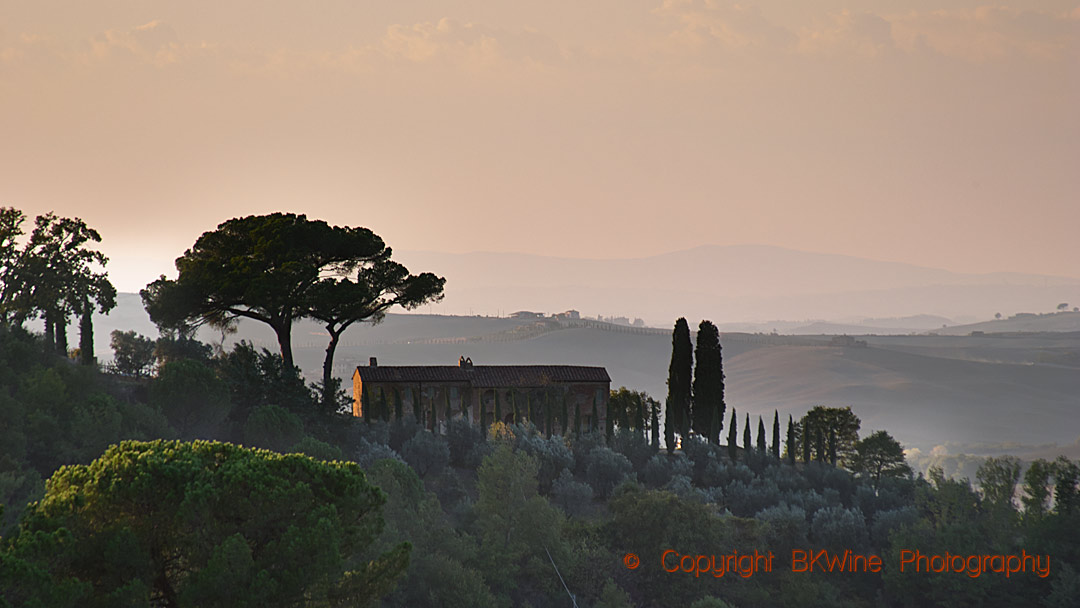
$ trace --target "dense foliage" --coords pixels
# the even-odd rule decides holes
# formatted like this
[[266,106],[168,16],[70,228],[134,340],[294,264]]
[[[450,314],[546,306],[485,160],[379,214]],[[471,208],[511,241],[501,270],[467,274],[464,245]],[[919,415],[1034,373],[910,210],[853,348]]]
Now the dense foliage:
[[121,442],[89,465],[62,466],[48,481],[44,498],[30,506],[4,557],[6,589],[0,597],[8,605],[87,606],[153,605],[160,606],[364,606],[387,592],[407,563],[408,544],[399,545],[365,565],[351,562],[383,530],[379,508],[385,499],[354,463],[324,462],[298,455],[283,455],[214,442]]

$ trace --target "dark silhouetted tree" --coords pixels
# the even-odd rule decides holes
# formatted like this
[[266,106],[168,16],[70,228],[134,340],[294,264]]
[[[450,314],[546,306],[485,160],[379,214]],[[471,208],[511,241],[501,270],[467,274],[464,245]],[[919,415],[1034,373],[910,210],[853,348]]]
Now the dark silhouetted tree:
[[[440,296],[443,280],[426,273],[415,277],[389,259],[391,252],[377,235],[365,228],[338,227],[297,214],[278,213],[232,219],[203,234],[175,263],[179,274],[175,281],[163,277],[147,286],[141,293],[146,309],[159,328],[206,323],[222,328],[242,317],[265,323],[274,330],[285,366],[294,369],[290,330],[294,321],[303,317],[316,317],[328,324],[338,336],[345,327],[359,321],[378,318],[387,307],[397,304],[410,307]],[[326,353],[332,362],[332,348]]]
[[[18,324],[31,316],[40,316],[45,322],[46,348],[65,357],[68,353],[67,326],[70,315],[81,315],[95,304],[103,314],[115,307],[116,292],[103,269],[109,258],[91,248],[91,244],[101,242],[100,234],[78,218],[62,218],[50,213],[36,217],[34,228],[22,251],[15,251],[13,239],[21,234],[22,213],[15,210],[0,209],[0,254],[9,259],[0,261],[2,278],[4,282],[0,312],[5,320],[11,315]],[[92,319],[84,318],[80,327],[92,336]]]
[[745,417],[745,422],[743,434],[743,449],[748,457],[753,450],[753,446],[751,442],[752,438],[751,429],[749,419],[749,414],[747,413]]
[[1080,497],[1077,486],[1080,475],[1080,467],[1064,456],[1059,456],[1053,465],[1054,469],[1055,486],[1054,491],[1055,511],[1062,515],[1071,515],[1080,510]]
[[774,418],[772,430],[772,453],[773,457],[779,460],[781,452],[780,447],[780,425],[778,415],[778,411],[774,409]]
[[797,429],[804,437],[808,435],[814,446],[815,450],[819,449],[816,439],[818,431],[822,433],[821,452],[814,452],[814,459],[822,462],[831,461],[826,450],[825,442],[831,429],[836,431],[836,450],[838,463],[842,466],[849,467],[855,444],[858,439],[858,432],[861,423],[859,419],[851,410],[850,406],[841,408],[820,406],[814,406],[802,419]]
[[724,395],[724,378],[718,328],[710,321],[704,319],[699,326],[695,354],[695,363],[693,383],[693,404],[692,417],[694,430],[713,444],[719,444],[719,434],[723,426],[723,416],[725,412]]
[[737,419],[735,409],[733,406],[732,413],[728,432],[727,443],[728,455],[732,462],[736,462],[737,458]]
[[[397,306],[407,310],[442,299],[445,280],[430,273],[413,275],[402,265],[390,259],[392,252],[388,246],[374,255],[349,261],[336,269],[342,276],[322,277],[310,287],[304,310],[300,314],[320,321],[326,329],[330,337],[323,363],[322,389],[324,406],[330,405],[338,381],[333,376],[333,361],[341,335],[352,325],[363,322],[374,324],[381,322],[389,308]],[[332,228],[335,231],[351,229]]]
[[148,374],[154,362],[154,342],[148,338],[137,334],[133,331],[126,331],[114,330],[111,334],[111,347],[114,352],[114,365],[120,373],[140,377]]
[[1035,459],[1030,465],[1024,476],[1024,495],[1022,499],[1024,506],[1024,514],[1025,520],[1036,520],[1047,514],[1049,508],[1050,488],[1050,480],[1053,474],[1053,465],[1045,459]]
[[93,308],[88,302],[83,302],[80,317],[80,335],[79,358],[80,362],[84,365],[93,365],[96,361],[94,349],[93,326],[92,316]]
[[869,436],[857,442],[855,446],[852,464],[852,470],[860,476],[869,479],[872,487],[877,489],[881,482],[882,478],[908,476],[912,471],[906,463],[902,446],[884,430],[874,432]]
[[[666,402],[667,416],[665,423],[671,433],[677,432],[685,441],[691,428],[693,348],[689,328],[685,318],[679,318],[675,324],[672,337],[672,352],[667,383],[668,387],[668,394]],[[672,434],[668,447],[669,451],[673,450],[676,442]]]
[[1015,512],[1014,494],[1021,475],[1021,463],[1019,459],[1013,456],[1003,456],[1001,457],[989,457],[978,468],[976,476],[983,499],[983,504],[1005,512]]
[[789,413],[789,422],[787,426],[787,438],[786,445],[788,463],[794,465],[796,458],[797,445],[795,437],[795,430],[792,416]]
[[757,449],[760,454],[763,455],[767,453],[766,432],[762,417],[759,414],[759,422],[757,432]]

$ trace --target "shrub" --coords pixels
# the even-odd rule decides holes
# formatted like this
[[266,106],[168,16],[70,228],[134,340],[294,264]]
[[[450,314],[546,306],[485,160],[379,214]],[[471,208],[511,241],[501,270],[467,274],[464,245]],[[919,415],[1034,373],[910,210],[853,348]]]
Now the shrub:
[[450,462],[453,466],[460,467],[466,466],[467,456],[474,446],[482,442],[483,437],[479,429],[463,418],[452,418],[447,425],[446,439],[450,453]]
[[408,414],[399,419],[395,419],[388,423],[388,444],[391,449],[398,450],[402,450],[404,444],[413,438],[418,432],[422,430],[421,426],[411,414]]
[[290,452],[303,454],[316,459],[327,461],[342,460],[342,451],[338,447],[322,441],[310,436],[305,436],[302,440],[290,448]]
[[393,460],[404,463],[401,455],[384,444],[370,442],[362,438],[359,442],[353,459],[362,467],[366,469],[369,468],[377,462],[383,460]]
[[195,360],[181,360],[168,363],[162,367],[152,385],[150,395],[152,404],[158,407],[183,438],[208,438],[214,436],[219,426],[228,415],[232,407],[227,386],[205,365]]
[[598,495],[605,498],[610,495],[612,490],[632,471],[632,466],[629,460],[624,456],[604,447],[597,447],[592,450],[587,458],[586,475],[590,485]]
[[809,528],[806,513],[802,508],[781,503],[781,504],[763,509],[756,514],[755,518],[768,524],[766,535],[770,547],[776,547],[776,554],[785,554],[792,550],[806,545]]
[[438,475],[445,469],[449,462],[449,449],[446,443],[429,431],[421,431],[403,445],[401,453],[404,459],[422,478],[430,474]]
[[815,541],[822,546],[837,550],[850,549],[854,551],[867,546],[868,538],[865,520],[861,512],[857,509],[848,509],[832,506],[821,509],[814,515],[811,530]]
[[580,474],[584,474],[587,466],[587,460],[589,455],[594,449],[605,445],[605,439],[603,433],[583,432],[578,436],[572,437],[570,446],[574,458],[575,466],[575,473]]
[[730,483],[725,489],[726,504],[733,514],[742,517],[751,517],[764,508],[778,504],[781,494],[773,481],[760,478],[754,478],[750,485],[738,480]]
[[545,493],[550,490],[555,479],[566,469],[574,469],[574,455],[562,437],[557,434],[547,439],[536,433],[523,434],[521,427],[515,427],[515,442],[517,448],[535,457],[539,465],[538,478],[541,493]]
[[626,429],[620,429],[615,434],[612,447],[616,452],[622,454],[631,462],[634,471],[642,471],[655,452],[649,444],[647,439],[639,432]]
[[908,506],[896,509],[879,511],[873,519],[870,531],[872,541],[879,547],[887,546],[889,534],[902,526],[915,524],[919,519],[918,511],[914,507]]
[[304,435],[303,425],[299,417],[277,405],[264,405],[253,410],[249,415],[244,425],[244,440],[247,445],[259,447],[280,452],[284,452],[301,440]]
[[569,469],[563,469],[558,478],[553,482],[551,493],[554,503],[569,515],[580,515],[586,512],[594,494],[593,489],[587,484],[576,481]]

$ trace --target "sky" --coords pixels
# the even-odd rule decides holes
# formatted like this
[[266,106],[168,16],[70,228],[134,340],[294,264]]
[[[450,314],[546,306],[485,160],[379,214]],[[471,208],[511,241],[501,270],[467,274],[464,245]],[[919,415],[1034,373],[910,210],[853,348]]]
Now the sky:
[[121,291],[135,291],[164,272],[201,233],[232,217],[284,210],[376,231],[396,250],[503,251],[585,258],[639,257],[704,245],[760,244],[915,264],[961,272],[1013,271],[1080,277],[1080,0],[908,0],[771,0],[735,3],[706,0],[401,1],[386,3],[328,0],[306,3],[259,0],[101,0],[97,1],[7,0],[0,4],[0,205],[82,218],[102,233],[112,279]]

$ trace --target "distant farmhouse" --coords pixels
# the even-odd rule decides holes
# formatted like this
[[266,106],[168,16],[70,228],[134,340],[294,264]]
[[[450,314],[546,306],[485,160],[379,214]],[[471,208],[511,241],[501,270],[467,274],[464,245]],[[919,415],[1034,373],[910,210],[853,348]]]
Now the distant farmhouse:
[[373,356],[368,366],[358,366],[353,376],[353,416],[391,417],[412,414],[429,429],[443,428],[448,417],[461,417],[473,423],[496,421],[496,409],[502,422],[510,423],[528,418],[542,429],[544,419],[553,419],[551,431],[564,434],[580,429],[605,429],[607,404],[610,391],[610,378],[605,368],[562,365],[474,365],[469,358],[461,357],[457,366],[380,366]]

